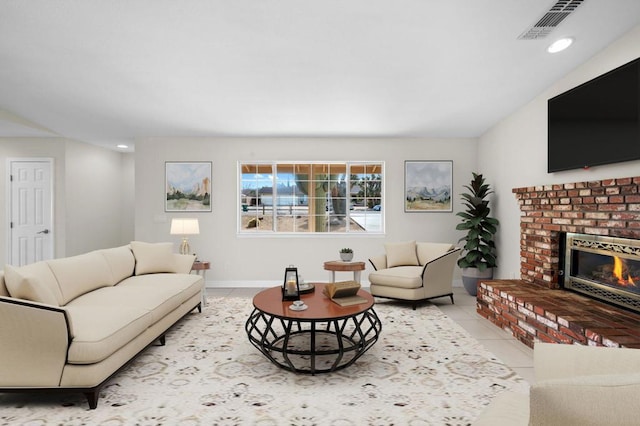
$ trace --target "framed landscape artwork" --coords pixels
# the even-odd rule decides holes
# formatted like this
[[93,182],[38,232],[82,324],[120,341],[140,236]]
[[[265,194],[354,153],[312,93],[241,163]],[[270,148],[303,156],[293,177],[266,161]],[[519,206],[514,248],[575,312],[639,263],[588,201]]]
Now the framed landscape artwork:
[[211,194],[212,162],[165,162],[165,212],[204,212],[211,211]]
[[405,212],[452,212],[453,161],[417,161],[407,160],[405,163]]

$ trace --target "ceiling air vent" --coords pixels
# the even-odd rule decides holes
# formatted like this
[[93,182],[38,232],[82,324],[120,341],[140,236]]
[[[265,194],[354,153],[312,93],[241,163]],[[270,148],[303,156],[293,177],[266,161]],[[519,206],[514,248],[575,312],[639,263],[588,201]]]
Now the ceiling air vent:
[[543,38],[550,34],[552,30],[558,26],[563,20],[577,9],[585,0],[559,0],[530,28],[523,32],[518,38],[524,40],[531,40]]

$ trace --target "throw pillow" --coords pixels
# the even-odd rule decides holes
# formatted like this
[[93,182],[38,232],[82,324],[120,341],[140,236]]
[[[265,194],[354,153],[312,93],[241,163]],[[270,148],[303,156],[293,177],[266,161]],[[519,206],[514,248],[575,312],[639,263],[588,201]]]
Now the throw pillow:
[[59,302],[51,289],[47,287],[47,281],[54,280],[48,284],[57,286],[55,279],[47,264],[43,262],[39,262],[19,268],[9,265],[5,265],[5,283],[11,297],[47,304],[55,306],[60,306]]
[[99,251],[106,260],[111,270],[112,276],[110,284],[114,285],[134,274],[135,266],[135,258],[129,245],[125,246],[105,249]]
[[107,262],[103,256],[97,251],[84,254],[46,261],[56,278],[63,297],[60,305],[65,305],[75,298],[99,288],[111,285],[111,271]]
[[409,242],[391,243],[385,243],[385,249],[387,260],[387,268],[398,266],[418,266],[419,264],[416,252],[416,241],[407,241]]
[[151,274],[156,273],[171,273],[175,271],[174,256],[172,251],[173,243],[150,243],[135,241],[131,241],[131,249],[134,255],[136,261],[135,270],[135,275]]

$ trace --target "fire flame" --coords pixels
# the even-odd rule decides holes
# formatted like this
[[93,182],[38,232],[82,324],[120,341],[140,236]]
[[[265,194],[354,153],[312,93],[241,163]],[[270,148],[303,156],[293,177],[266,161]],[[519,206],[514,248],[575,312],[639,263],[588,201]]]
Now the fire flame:
[[616,256],[614,256],[614,264],[613,273],[614,277],[618,280],[618,284],[625,285],[629,285],[636,286],[631,276],[628,273],[626,280],[623,276],[623,260]]

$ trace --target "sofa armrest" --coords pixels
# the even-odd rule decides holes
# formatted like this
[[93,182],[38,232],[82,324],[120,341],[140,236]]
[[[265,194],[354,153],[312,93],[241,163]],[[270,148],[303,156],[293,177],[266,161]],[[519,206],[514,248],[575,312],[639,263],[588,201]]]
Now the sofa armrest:
[[640,349],[598,347],[538,342],[535,346],[534,351],[534,368],[537,381],[593,375],[635,373],[640,371]]
[[535,383],[530,390],[530,425],[541,425],[556,424],[565,426],[606,425],[629,425],[638,424],[637,398],[640,393],[640,373],[630,374],[596,375],[548,380]]
[[388,268],[387,267],[386,255],[378,255],[380,256],[375,256],[368,259],[371,264],[376,271],[384,269]]
[[195,255],[189,254],[181,255],[183,254],[174,254],[175,260],[175,273],[183,273],[187,274],[191,272],[192,267],[195,260]]
[[46,387],[59,386],[64,366],[66,362],[70,336],[67,319],[64,309],[39,303],[5,297],[0,297],[0,371],[0,387],[6,388],[19,387]]
[[432,260],[425,264],[423,268],[422,275],[423,286],[428,288],[438,294],[443,294],[452,290],[453,274],[458,255],[461,249],[460,248],[456,248]]

